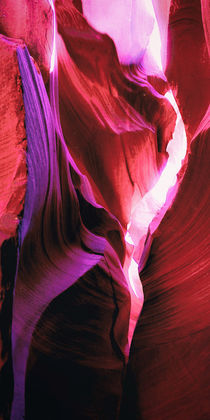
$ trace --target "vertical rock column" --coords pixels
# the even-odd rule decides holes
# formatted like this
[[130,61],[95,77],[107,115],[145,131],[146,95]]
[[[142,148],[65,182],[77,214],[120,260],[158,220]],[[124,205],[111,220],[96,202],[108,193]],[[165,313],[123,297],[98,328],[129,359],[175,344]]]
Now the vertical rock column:
[[11,352],[11,328],[12,310],[13,290],[17,259],[17,231],[23,209],[26,186],[27,171],[26,162],[26,135],[24,122],[25,116],[21,84],[21,80],[16,52],[17,44],[9,38],[1,36],[0,41],[0,76],[1,80],[0,101],[0,113],[1,117],[0,132],[0,352],[0,382],[1,386],[0,401],[0,418],[8,418],[9,408],[12,395]]

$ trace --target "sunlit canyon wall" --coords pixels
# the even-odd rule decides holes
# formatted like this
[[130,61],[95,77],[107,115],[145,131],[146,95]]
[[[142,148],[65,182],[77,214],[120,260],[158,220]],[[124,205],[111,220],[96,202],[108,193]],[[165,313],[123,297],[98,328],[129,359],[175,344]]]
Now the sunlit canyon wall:
[[206,420],[210,418],[209,337],[210,306],[209,301],[209,82],[210,9],[207,0],[122,1],[70,0],[0,0],[0,109],[1,113],[0,136],[0,350],[0,420],[42,419],[145,420]]

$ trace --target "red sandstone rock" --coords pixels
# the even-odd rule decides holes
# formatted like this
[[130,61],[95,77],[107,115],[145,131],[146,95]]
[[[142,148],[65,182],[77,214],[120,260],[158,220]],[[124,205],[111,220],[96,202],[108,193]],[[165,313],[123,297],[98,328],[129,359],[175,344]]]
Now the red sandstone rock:
[[167,212],[159,227],[151,249],[150,256],[146,266],[141,274],[145,297],[145,301],[142,313],[135,330],[131,352],[122,415],[122,419],[134,419],[141,418],[145,420],[162,419],[169,418],[175,420],[196,419],[208,419],[210,411],[209,396],[210,391],[209,360],[209,325],[210,319],[209,296],[209,234],[210,230],[209,221],[209,187],[205,181],[210,178],[209,163],[209,122],[206,128],[193,142],[187,170],[171,210]]
[[51,7],[48,0],[1,0],[0,3],[0,33],[1,33],[9,37],[23,40],[27,46],[31,55],[36,60],[44,78],[45,82],[47,82],[49,75],[50,63],[52,50],[53,30],[53,15]]
[[101,34],[91,28],[81,14],[73,7],[72,3],[55,2],[58,22],[58,30],[62,37],[58,38],[59,86],[61,121],[65,139],[72,155],[81,171],[88,176],[97,201],[114,214],[125,228],[130,219],[131,204],[135,183],[138,187],[140,198],[147,192],[158,178],[160,170],[167,159],[166,148],[168,142],[172,136],[176,116],[169,102],[158,94],[149,83],[145,82],[147,87],[142,88],[140,83],[126,77],[126,69],[120,65],[113,41],[106,35]]
[[27,172],[26,161],[26,144],[25,113],[23,100],[21,79],[18,64],[16,49],[20,42],[1,36],[0,39],[0,70],[1,87],[0,94],[0,113],[1,117],[0,134],[0,312],[1,326],[0,347],[1,351],[0,358],[0,371],[1,383],[3,380],[3,388],[1,392],[0,413],[7,413],[9,401],[11,397],[11,372],[10,351],[11,341],[10,334],[11,330],[12,300],[14,280],[16,266],[17,229],[23,209],[26,189]]
[[[189,143],[206,111],[209,104],[210,78],[210,61],[204,33],[201,9],[200,0],[176,0],[172,2],[169,23],[168,56],[168,62],[166,72],[167,78],[173,89],[179,105],[182,116],[186,126]],[[206,22],[209,21],[209,16],[205,16]]]
[[1,115],[0,138],[0,220],[1,243],[6,237],[15,236],[18,221],[18,217],[23,207],[23,201],[25,192],[26,176],[26,135],[24,123],[25,116],[21,86],[21,81],[16,53],[17,44],[12,40],[2,37],[1,36],[0,41],[1,86],[0,111]]

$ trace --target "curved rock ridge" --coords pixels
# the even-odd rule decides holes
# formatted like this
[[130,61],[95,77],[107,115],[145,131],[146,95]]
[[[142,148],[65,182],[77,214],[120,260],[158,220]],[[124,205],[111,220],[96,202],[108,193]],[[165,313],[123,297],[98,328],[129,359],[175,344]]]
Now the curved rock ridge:
[[[210,417],[209,398],[209,277],[209,163],[209,98],[209,37],[208,6],[206,0],[176,0],[160,2],[150,0],[145,7],[152,6],[162,38],[162,59],[166,59],[166,40],[168,44],[167,78],[145,73],[144,62],[119,61],[119,44],[107,35],[96,31],[84,17],[81,0],[40,0],[15,2],[2,0],[0,7],[0,32],[22,40],[0,37],[2,72],[0,146],[0,214],[1,358],[1,381],[3,385],[0,410],[8,420],[11,401],[13,396],[11,420],[39,420],[66,418],[115,420],[119,418],[123,386],[124,394],[121,409],[121,419],[152,420],[206,420]],[[174,143],[181,148],[184,125],[176,103],[167,99],[172,95],[171,88],[180,108],[187,134],[188,148],[185,160],[179,159],[182,167],[161,209],[163,190],[156,190],[157,203],[150,201],[147,195],[167,168],[166,162],[175,160],[176,148],[170,148]],[[130,33],[136,36],[138,14],[132,11],[145,2],[132,2]],[[145,303],[134,334],[126,376],[129,347],[143,301],[143,295],[138,270],[139,259],[145,298]],[[117,32],[125,17],[122,7],[117,16],[123,20],[113,29]],[[149,19],[143,35],[148,38],[151,29]],[[153,204],[155,217],[150,225],[148,211],[152,211]],[[169,38],[166,36],[170,3]],[[113,3],[106,1],[104,10]],[[97,28],[101,28],[98,16]]]
[[[56,135],[48,98],[42,78],[38,73],[32,61],[26,48],[17,48],[18,58],[23,87],[23,94],[26,117],[25,121],[28,144],[27,151],[27,157],[28,177],[23,219],[19,230],[20,242],[20,254],[14,295],[12,329],[14,384],[14,394],[11,419],[20,419],[24,414],[24,388],[26,367],[31,339],[35,326],[42,314],[53,299],[72,285],[87,272],[99,265],[111,286],[114,309],[112,321],[112,345],[115,349],[114,353],[118,370],[122,370],[127,356],[127,332],[129,317],[130,299],[120,260],[117,254],[110,244],[115,234],[108,234],[117,231],[118,242],[121,242],[121,229],[119,223],[111,216],[106,215],[106,221],[101,228],[101,220],[105,218],[105,210],[100,208],[88,209],[91,205],[87,203],[83,222],[79,212],[82,196],[79,201],[71,179],[71,168],[60,141]],[[88,227],[89,215],[95,217],[95,224],[91,219]],[[117,245],[116,250],[122,249],[123,245]]]
[[21,43],[11,39],[0,35],[0,49],[1,47],[0,62],[2,71],[1,80],[1,123],[0,134],[1,138],[0,149],[1,164],[0,181],[0,246],[7,237],[14,236],[18,225],[18,217],[23,207],[23,203],[26,186],[26,134],[24,124],[25,114],[21,86],[21,80],[16,53],[16,48]]
[[0,35],[0,57],[1,79],[0,102],[1,121],[0,126],[0,386],[1,390],[0,395],[0,415],[8,416],[12,397],[11,342],[11,333],[12,303],[14,283],[17,261],[17,229],[23,211],[27,179],[26,154],[26,133],[24,124],[25,116],[24,105],[21,86],[21,79],[16,52],[17,47],[21,42]]
[[124,408],[122,412],[122,418],[129,418],[156,419],[170,418],[174,419],[207,419],[210,413],[209,396],[210,388],[209,365],[209,333],[210,317],[209,296],[210,292],[209,283],[210,266],[209,261],[209,208],[209,183],[205,182],[210,179],[209,162],[209,150],[210,121],[209,113],[205,120],[205,126],[199,135],[192,142],[187,169],[172,207],[166,214],[159,227],[152,244],[149,259],[144,269],[141,273],[145,299],[144,306],[134,334],[131,350],[125,394]]
[[209,6],[205,0],[171,0],[171,11],[169,19],[168,48],[168,61],[166,71],[167,78],[174,91],[186,128],[189,145],[199,124],[206,112],[209,105],[210,68],[209,43]]
[[57,40],[58,60],[58,76],[61,124],[67,145],[79,169],[87,175],[97,202],[102,205],[118,218],[125,231],[130,220],[132,197],[137,189],[140,200],[157,180],[167,160],[166,148],[175,127],[176,114],[168,100],[149,83],[146,75],[141,70],[139,65],[134,68],[127,66],[123,67],[119,62],[115,46],[113,42],[109,36],[98,32],[92,28],[81,14],[72,4],[64,1],[55,3],[59,35]]

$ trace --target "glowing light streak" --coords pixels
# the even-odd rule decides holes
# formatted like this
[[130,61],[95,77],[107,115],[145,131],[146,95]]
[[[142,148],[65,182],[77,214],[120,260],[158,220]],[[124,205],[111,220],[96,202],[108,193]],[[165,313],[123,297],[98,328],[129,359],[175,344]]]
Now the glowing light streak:
[[57,48],[59,48],[59,37],[57,37],[57,32],[56,13],[54,4],[54,0],[48,0],[53,12],[53,45],[51,58],[50,71],[50,99],[51,109],[53,114],[55,127],[57,133],[64,149],[69,162],[75,171],[80,177],[81,183],[80,189],[85,198],[96,207],[102,207],[96,203],[90,184],[86,176],[81,173],[73,159],[69,151],[64,138],[62,129],[61,125],[59,107],[59,99],[58,76],[58,57]]
[[54,2],[53,0],[48,0],[53,12],[53,46],[51,58],[50,67],[50,73],[52,73],[53,72],[55,68],[55,64],[57,56],[56,45],[56,15],[55,11]]
[[[127,243],[139,246],[140,242],[146,237],[149,226],[151,235],[156,230],[171,203],[172,199],[176,192],[177,175],[182,166],[182,162],[186,154],[187,148],[187,142],[185,128],[177,105],[173,95],[172,91],[168,91],[165,95],[173,107],[177,115],[176,124],[172,139],[167,146],[167,151],[169,155],[167,163],[156,184],[145,196],[132,206],[130,222],[127,227],[127,231],[125,238]],[[144,66],[149,74],[155,70],[159,76],[161,71],[164,78],[162,58],[161,57],[161,39],[160,32],[153,6],[152,1],[145,2],[145,7],[154,20],[154,25],[143,61]],[[129,270],[129,281],[133,291],[136,294],[133,269]],[[168,191],[174,186],[174,193],[167,197]],[[155,63],[157,69],[152,64]],[[153,62],[151,62],[151,57]]]
[[127,234],[125,239],[132,238],[127,242],[131,241],[137,246],[142,236],[146,235],[149,225],[151,224],[150,228],[151,234],[155,231],[171,203],[173,196],[173,194],[167,199],[168,192],[173,186],[176,190],[177,174],[181,168],[183,160],[185,156],[187,148],[187,142],[185,128],[178,108],[173,96],[172,92],[167,92],[166,96],[174,108],[177,113],[177,119],[175,128],[172,139],[169,143],[167,149],[169,156],[167,163],[157,182],[151,190],[132,208],[130,224],[128,226],[129,237]]
[[129,231],[128,231],[130,226],[130,222],[127,227],[127,229],[128,229],[125,235],[125,238],[126,242],[132,245],[134,245],[134,243],[130,235]]
[[177,178],[176,176],[180,169],[182,165],[182,161],[185,156],[187,148],[187,143],[185,130],[183,122],[179,111],[172,93],[170,90],[165,96],[170,102],[174,108],[177,114],[176,126],[173,135],[173,139],[169,143],[167,147],[167,152],[169,153],[169,157],[166,166],[161,175],[158,181],[151,191],[151,196],[161,207],[165,202],[167,193],[170,188],[176,184]]
[[143,295],[142,288],[138,271],[138,265],[134,259],[132,257],[128,270],[129,281],[132,289],[136,297],[142,300],[143,300]]
[[[154,22],[153,29],[149,39],[149,42],[146,49],[145,56],[143,59],[144,66],[146,70],[150,73],[150,67],[154,62],[156,68],[152,69],[151,73],[155,72],[153,71],[163,70],[162,64],[161,53],[161,40],[160,33],[152,2],[152,0],[148,0],[144,2],[146,11],[152,18]],[[147,59],[151,62],[151,57],[153,62],[153,63],[149,64],[147,64]]]
[[[166,203],[166,199],[168,191],[172,186],[176,185],[177,178],[176,176],[179,171],[186,152],[186,135],[183,122],[171,90],[164,95],[170,102],[174,108],[177,115],[176,126],[173,135],[173,141],[170,142],[167,148],[169,154],[169,158],[165,168],[155,186],[141,199],[132,207],[131,218],[125,238],[128,243],[138,245],[140,241],[146,234],[149,226],[155,217],[156,221],[153,225],[152,230],[154,231],[160,222],[163,212],[158,219],[157,215],[162,207],[168,208],[170,202]],[[152,0],[148,0],[144,2],[137,1],[131,4],[142,8],[142,14],[145,10],[145,15],[151,17],[154,23],[150,34],[149,39],[143,59],[143,64],[148,74],[155,73],[164,78],[161,50],[162,46],[159,27],[152,2]],[[53,45],[50,65],[51,81],[51,100],[52,110],[54,114],[56,128],[67,154],[71,164],[84,181],[84,195],[91,197],[90,201],[96,205],[95,201],[89,190],[88,183],[76,166],[69,152],[63,137],[59,114],[58,99],[57,62],[57,55],[56,36],[57,32],[56,23],[56,14],[53,0],[48,0],[53,12]],[[133,258],[129,270],[129,281],[136,296],[139,296],[134,283],[139,282],[136,275],[137,264]],[[134,36],[139,36],[134,30]],[[110,25],[113,26],[113,18]],[[126,17],[122,15],[122,20]],[[149,25],[147,29],[149,32]]]

